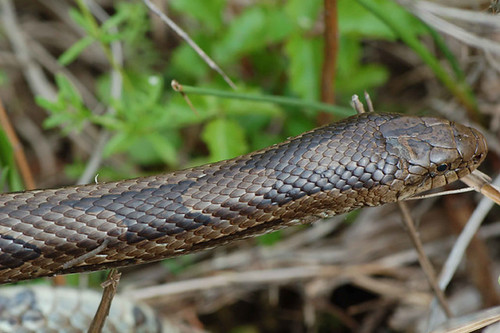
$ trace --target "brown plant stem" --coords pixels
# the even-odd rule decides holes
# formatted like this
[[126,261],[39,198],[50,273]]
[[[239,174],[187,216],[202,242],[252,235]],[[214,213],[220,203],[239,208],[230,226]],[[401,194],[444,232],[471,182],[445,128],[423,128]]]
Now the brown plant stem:
[[27,161],[23,148],[10,122],[6,112],[1,101],[0,102],[0,124],[4,131],[12,147],[14,155],[15,160],[20,172],[24,182],[25,189],[30,190],[35,189],[35,182],[29,167]]
[[[335,87],[336,67],[336,63],[338,48],[338,33],[337,10],[337,0],[324,0],[324,20],[325,24],[324,33],[324,57],[321,76],[321,99],[322,103],[335,104]],[[317,117],[317,122],[320,126],[331,122],[334,119],[330,113],[320,112]]]

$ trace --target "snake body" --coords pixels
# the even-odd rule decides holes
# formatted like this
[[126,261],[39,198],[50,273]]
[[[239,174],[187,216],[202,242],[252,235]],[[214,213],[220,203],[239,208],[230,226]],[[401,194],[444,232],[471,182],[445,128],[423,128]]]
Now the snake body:
[[452,122],[436,118],[366,113],[319,128],[265,149],[229,160],[167,174],[108,183],[6,194],[0,195],[0,283],[74,272],[97,270],[158,260],[212,247],[300,222],[311,222],[319,218],[347,212],[359,207],[379,205],[404,199],[421,192],[450,183],[473,171],[484,159],[487,149],[484,137],[477,130]]
[[[34,286],[16,286],[0,289],[0,332],[18,332],[27,333],[42,332],[46,333],[67,332],[87,332],[94,317],[102,296],[99,292],[91,290],[81,290],[64,287],[52,287],[44,285]],[[151,308],[143,304],[135,303],[124,297],[116,295],[111,306],[102,331],[106,333],[126,332],[147,333],[180,333],[173,324],[164,320],[160,320]]]

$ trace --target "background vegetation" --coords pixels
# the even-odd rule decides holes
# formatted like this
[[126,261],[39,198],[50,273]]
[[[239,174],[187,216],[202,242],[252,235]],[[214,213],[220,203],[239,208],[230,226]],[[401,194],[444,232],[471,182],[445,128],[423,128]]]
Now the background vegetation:
[[[156,5],[181,27],[234,82],[235,89],[140,1],[2,1],[2,27],[0,31],[0,96],[22,143],[38,188],[93,182],[97,173],[100,181],[122,179],[163,172],[230,158],[277,143],[321,124],[354,113],[349,106],[352,95],[369,92],[377,110],[421,114],[438,114],[485,127],[495,151],[498,122],[497,100],[498,70],[494,47],[471,45],[439,33],[439,27],[425,23],[412,15],[422,8],[402,2],[407,7],[390,0],[287,1],[189,0],[154,1]],[[171,296],[156,303],[157,308],[190,325],[219,332],[334,331],[406,330],[417,326],[431,294],[414,260],[382,263],[385,257],[411,249],[408,240],[393,243],[384,233],[390,230],[395,236],[403,230],[395,231],[386,209],[372,215],[379,225],[367,232],[340,221],[274,233],[211,253],[183,257],[127,274],[123,283],[130,288],[232,271],[302,267],[308,269],[341,267],[345,273],[354,264],[358,270],[376,261],[379,269],[360,274],[370,279],[362,281],[348,274],[301,279],[292,275],[287,279],[222,291]],[[21,190],[23,186],[9,142],[0,131],[0,181],[5,191]],[[457,283],[463,283],[483,297],[483,306],[492,305],[499,299],[493,282],[474,285],[466,270]],[[445,222],[437,230],[427,218],[421,229],[423,238],[442,244],[448,234]],[[415,301],[377,288],[375,282],[391,282],[419,299]],[[491,277],[498,268],[497,252],[481,254]],[[446,209],[427,204],[427,211],[437,221],[452,219]],[[322,75],[330,62],[334,66],[327,96]],[[331,259],[298,259],[330,249]],[[330,44],[323,31],[332,24],[338,44]],[[489,3],[478,1],[467,10],[486,13]],[[171,87],[172,79],[184,86],[189,102]],[[225,257],[240,258],[239,264],[216,264]],[[475,31],[492,39],[491,24]],[[97,285],[105,275],[98,273],[90,275],[91,285]],[[81,278],[73,276],[60,283],[76,284]],[[444,260],[435,252],[436,266]],[[336,56],[324,57],[327,48]],[[345,218],[354,221],[357,212]],[[461,229],[450,222],[452,231]],[[493,299],[485,300],[485,294],[491,294]]]

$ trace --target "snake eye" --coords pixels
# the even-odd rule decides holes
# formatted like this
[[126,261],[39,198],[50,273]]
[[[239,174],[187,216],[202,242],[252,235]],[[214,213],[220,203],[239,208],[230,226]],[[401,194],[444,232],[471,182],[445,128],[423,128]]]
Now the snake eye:
[[447,171],[449,166],[447,165],[449,164],[443,163],[445,164],[440,164],[442,165],[437,166],[436,170],[439,172],[443,172]]

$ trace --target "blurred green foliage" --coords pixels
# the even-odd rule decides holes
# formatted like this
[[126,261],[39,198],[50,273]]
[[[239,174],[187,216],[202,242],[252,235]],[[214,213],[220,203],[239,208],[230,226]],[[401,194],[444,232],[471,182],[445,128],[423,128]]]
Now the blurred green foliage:
[[[197,112],[192,111],[183,98],[168,87],[172,79],[187,84],[225,90],[229,89],[221,77],[214,73],[188,45],[181,41],[163,54],[157,50],[149,37],[151,24],[147,9],[141,2],[116,2],[115,12],[106,22],[99,24],[82,1],[77,1],[79,7],[71,10],[71,16],[88,34],[62,54],[59,60],[64,65],[70,64],[91,44],[98,43],[108,56],[111,66],[123,75],[123,88],[120,100],[110,98],[110,73],[105,73],[98,79],[97,92],[100,102],[115,109],[115,114],[96,114],[86,107],[80,95],[68,79],[61,75],[57,76],[58,98],[54,103],[38,97],[37,102],[52,113],[45,123],[47,127],[62,127],[65,134],[79,129],[88,122],[104,127],[113,134],[104,151],[106,157],[119,153],[128,154],[132,162],[144,165],[166,165],[173,168],[225,159],[275,143],[314,127],[317,111],[250,101],[221,99],[213,96],[189,96]],[[190,1],[174,0],[169,2],[169,14],[229,75],[237,84],[239,93],[259,93],[297,97],[312,101],[318,101],[323,44],[320,20],[323,2],[319,0],[259,1],[254,5],[236,8],[225,0],[208,1],[200,0]],[[371,89],[385,83],[389,72],[381,65],[364,63],[362,42],[368,39],[393,40],[397,38],[385,24],[357,3],[349,0],[340,0],[338,6],[339,13],[340,43],[338,58],[337,94],[340,104],[348,105],[352,94]],[[187,164],[180,165],[179,154],[183,147],[182,128],[201,124],[200,140],[206,145],[206,150],[191,151]],[[415,31],[423,30],[419,22],[393,2],[386,0],[376,0],[376,4]],[[110,54],[110,43],[117,40],[122,42],[126,60],[123,68],[114,63]]]
[[16,165],[14,158],[14,153],[11,145],[7,137],[3,131],[0,131],[0,189],[4,190],[7,189],[10,191],[20,191],[24,188],[19,174],[17,170]]

